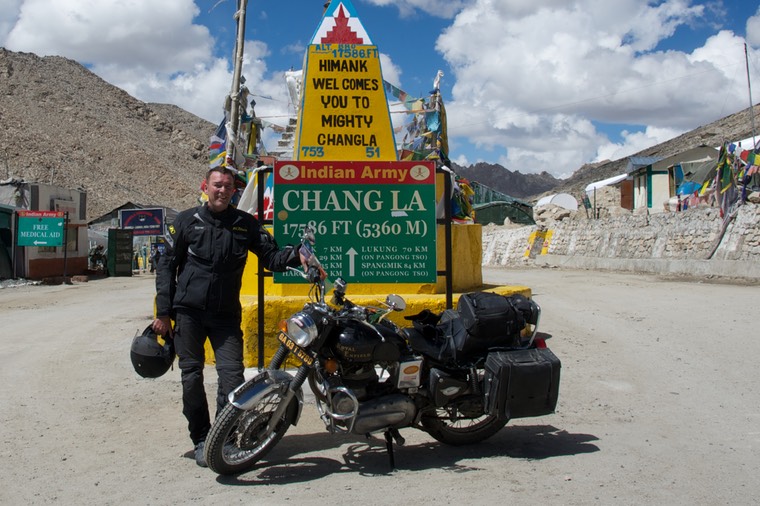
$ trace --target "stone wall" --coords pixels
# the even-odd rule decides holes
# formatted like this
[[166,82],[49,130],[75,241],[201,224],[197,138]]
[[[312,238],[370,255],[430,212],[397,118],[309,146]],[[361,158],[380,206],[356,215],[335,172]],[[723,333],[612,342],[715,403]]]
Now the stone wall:
[[532,233],[536,231],[537,227],[533,226],[514,227],[491,225],[487,225],[482,228],[483,259],[482,259],[483,265],[492,266],[500,266],[511,265],[526,261],[523,257],[529,244],[529,238]]
[[713,274],[717,276],[744,277],[760,277],[760,233],[760,206],[752,203],[739,207],[734,219],[729,221],[724,233],[724,222],[719,209],[711,207],[693,208],[683,212],[667,212],[648,215],[628,214],[624,216],[614,216],[593,220],[579,215],[543,225],[551,234],[546,254],[530,259],[525,257],[531,234],[543,226],[512,228],[490,225],[483,228],[483,265],[490,266],[518,265],[528,262],[560,264],[574,267],[657,272]]

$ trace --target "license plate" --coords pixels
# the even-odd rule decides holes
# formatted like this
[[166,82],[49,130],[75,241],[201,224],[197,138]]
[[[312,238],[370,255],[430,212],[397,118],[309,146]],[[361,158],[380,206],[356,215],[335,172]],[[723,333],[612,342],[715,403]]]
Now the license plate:
[[281,332],[278,336],[278,340],[282,343],[299,359],[308,366],[312,366],[314,362],[314,358],[310,355],[302,348],[293,341],[285,334]]

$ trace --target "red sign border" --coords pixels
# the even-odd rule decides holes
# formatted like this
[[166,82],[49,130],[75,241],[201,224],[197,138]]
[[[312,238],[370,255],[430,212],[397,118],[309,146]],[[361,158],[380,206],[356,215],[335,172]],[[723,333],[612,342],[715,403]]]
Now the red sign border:
[[61,218],[65,217],[65,211],[48,211],[26,210],[20,210],[16,212],[19,217],[30,218]]

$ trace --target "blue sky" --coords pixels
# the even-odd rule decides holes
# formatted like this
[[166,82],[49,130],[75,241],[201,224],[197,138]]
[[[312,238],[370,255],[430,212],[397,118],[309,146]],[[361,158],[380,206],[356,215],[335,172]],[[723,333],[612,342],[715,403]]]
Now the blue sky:
[[[381,52],[384,77],[414,96],[428,94],[438,69],[445,73],[440,85],[448,111],[451,159],[465,166],[482,160],[525,173],[547,172],[565,178],[585,163],[620,158],[747,107],[749,103],[743,44],[748,43],[754,103],[760,101],[760,14],[757,2],[669,0],[648,2],[633,0],[351,0],[366,29]],[[108,81],[143,101],[173,103],[216,123],[231,82],[236,0],[0,0],[0,45],[11,50],[64,56],[80,62]],[[321,18],[323,0],[248,1],[245,78],[257,101],[256,114],[283,125],[293,110],[288,101],[283,73],[290,68],[300,69],[305,49]]]

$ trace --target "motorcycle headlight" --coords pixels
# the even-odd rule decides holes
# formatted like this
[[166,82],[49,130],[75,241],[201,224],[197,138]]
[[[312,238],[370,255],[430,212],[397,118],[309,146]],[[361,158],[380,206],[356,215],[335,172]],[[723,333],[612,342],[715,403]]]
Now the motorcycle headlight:
[[306,347],[314,341],[318,335],[317,325],[311,316],[300,311],[287,320],[287,334],[296,344],[302,347]]

